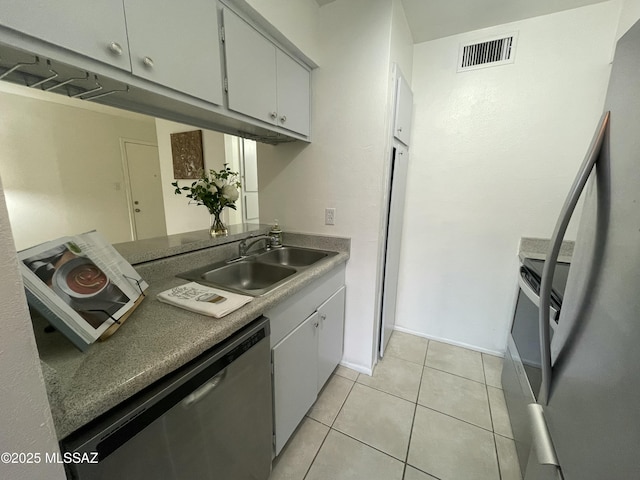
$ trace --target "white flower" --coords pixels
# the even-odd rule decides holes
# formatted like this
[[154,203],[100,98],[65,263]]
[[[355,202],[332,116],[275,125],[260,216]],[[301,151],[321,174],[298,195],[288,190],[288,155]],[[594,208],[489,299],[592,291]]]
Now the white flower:
[[222,189],[222,196],[228,200],[228,201],[233,203],[234,202],[239,198],[239,192],[235,186],[231,185],[225,185]]
[[226,183],[224,179],[214,179],[213,182],[217,188],[222,189],[226,186]]

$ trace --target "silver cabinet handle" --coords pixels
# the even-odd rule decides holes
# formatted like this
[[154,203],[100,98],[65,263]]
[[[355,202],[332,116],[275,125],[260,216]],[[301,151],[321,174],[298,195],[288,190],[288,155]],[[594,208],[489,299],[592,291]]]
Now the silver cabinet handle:
[[327,316],[326,318],[326,315],[322,314],[320,317],[322,321],[326,320]]
[[280,119],[281,123],[285,123],[287,119],[286,115],[284,115],[280,117]]
[[549,396],[552,370],[551,365],[551,356],[549,315],[550,299],[555,269],[563,238],[577,203],[600,153],[601,148],[609,122],[610,111],[603,114],[586,156],[571,187],[558,219],[553,233],[542,274],[540,292],[539,324],[542,371],[542,379],[538,403],[546,406]]
[[142,61],[145,66],[149,68],[153,68],[154,67],[154,63],[153,59],[147,56],[145,56]]
[[137,213],[141,212],[142,211],[138,208],[137,207],[134,211]]
[[398,132],[402,132],[402,127],[400,127],[396,130],[398,130]]
[[120,44],[116,42],[113,42],[109,44],[108,48],[112,53],[116,55],[121,56],[123,52],[123,50]]
[[319,322],[314,322],[314,327],[317,328],[319,327]]
[[275,120],[277,117],[277,112],[270,112],[270,114],[269,114],[271,119]]

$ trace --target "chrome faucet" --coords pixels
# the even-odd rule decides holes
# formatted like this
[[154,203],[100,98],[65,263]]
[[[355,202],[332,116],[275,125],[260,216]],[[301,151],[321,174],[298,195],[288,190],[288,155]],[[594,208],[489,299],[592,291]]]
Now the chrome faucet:
[[[262,235],[252,236],[247,238],[240,241],[238,246],[239,250],[239,256],[243,257],[247,256],[247,253],[252,246],[258,242],[262,240],[266,240],[266,248],[268,251],[271,247],[274,238],[270,235],[264,234],[260,234]],[[248,245],[247,243],[247,239],[253,239]]]

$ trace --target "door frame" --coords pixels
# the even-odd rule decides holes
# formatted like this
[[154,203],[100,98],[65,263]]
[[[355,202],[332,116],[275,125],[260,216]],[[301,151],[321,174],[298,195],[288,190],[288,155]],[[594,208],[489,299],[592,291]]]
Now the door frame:
[[120,137],[119,140],[121,153],[123,176],[128,209],[131,238],[132,241],[137,240],[137,231],[135,222],[133,198],[131,187],[128,158],[126,148],[127,143],[156,147],[158,150],[158,144],[153,142],[124,137]]
[[[374,326],[372,352],[372,369],[382,357],[381,348],[383,321],[383,306],[384,276],[386,264],[387,234],[390,211],[390,201],[392,186],[392,160],[393,150],[396,145],[402,145],[402,143],[394,137],[394,129],[396,112],[397,92],[397,85],[400,77],[404,76],[399,66],[395,62],[390,67],[389,78],[390,87],[387,100],[390,110],[387,120],[386,129],[388,133],[387,142],[385,148],[385,159],[383,175],[383,190],[382,195],[378,241],[379,245],[377,254],[376,283],[374,314]],[[405,145],[408,151],[410,146]]]

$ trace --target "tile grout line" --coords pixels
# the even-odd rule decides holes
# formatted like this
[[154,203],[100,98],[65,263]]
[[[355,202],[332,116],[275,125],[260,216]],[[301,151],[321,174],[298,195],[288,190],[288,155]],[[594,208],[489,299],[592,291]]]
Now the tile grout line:
[[408,463],[408,456],[411,444],[411,442],[415,420],[415,417],[417,413],[417,406],[420,406],[424,408],[428,408],[418,403],[419,399],[419,395],[422,384],[425,368],[431,368],[426,366],[427,355],[431,340],[428,340],[427,347],[425,351],[423,367],[419,387],[418,392],[418,396],[416,400],[415,405],[414,415],[412,423],[408,449],[407,450],[407,456],[405,464],[405,474],[407,466],[410,466],[415,469],[432,477],[437,480],[440,480],[440,478],[425,471]]
[[369,444],[349,434],[335,428],[331,427],[330,430],[345,436],[353,440],[386,456],[394,460],[403,464],[407,464],[395,456],[394,456],[382,450],[375,446]]
[[461,375],[437,368],[425,364],[424,367],[441,372],[445,373],[464,379],[477,383],[481,385],[486,385],[486,383],[466,377]]
[[487,402],[489,407],[489,411],[492,429],[492,439],[494,444],[494,448],[498,469],[498,479],[502,480],[502,475],[500,465],[500,459],[498,453],[497,444],[495,436],[495,427],[493,419],[493,415],[491,407],[491,404],[487,382],[486,368],[485,367],[484,357],[481,356],[482,365],[483,371],[483,375],[485,379],[485,389],[487,397]]
[[[404,467],[403,476],[403,480],[405,475],[408,462],[408,457],[411,445],[412,436],[414,427],[417,410],[418,401],[424,375],[424,370],[425,368],[423,363],[418,390],[418,392],[414,406],[414,410],[410,429],[409,433],[409,437],[406,454],[405,455]],[[429,346],[429,342],[427,342],[427,347],[425,350],[424,361],[426,361],[426,357]]]
[[[309,473],[314,463],[328,436],[331,430],[331,428],[329,427],[318,449],[315,453],[312,460],[309,465],[309,466],[306,470],[304,476],[303,474],[302,480],[305,480]],[[325,425],[320,422],[317,422],[323,425]]]
[[[465,420],[456,417],[450,414],[445,413],[438,410],[432,407],[426,406],[418,403],[417,405],[423,408],[431,411],[448,417],[471,426],[482,430],[489,433],[494,434],[495,432],[486,428],[480,426]],[[501,437],[508,438],[503,436]]]
[[[303,480],[307,477],[315,461],[331,430],[335,430],[332,427],[343,408],[356,382],[350,380],[352,384],[347,395],[346,395],[344,400],[341,405],[339,410],[335,417],[329,426],[327,433],[324,438],[320,446],[316,452],[304,476],[303,475]],[[326,425],[321,422],[318,421],[319,424]],[[340,378],[345,378],[344,376]]]
[[417,403],[417,398],[416,396],[416,401],[409,400],[396,394],[375,387],[355,381],[358,385],[372,389],[382,393],[384,393],[394,397],[405,401],[411,403]]

